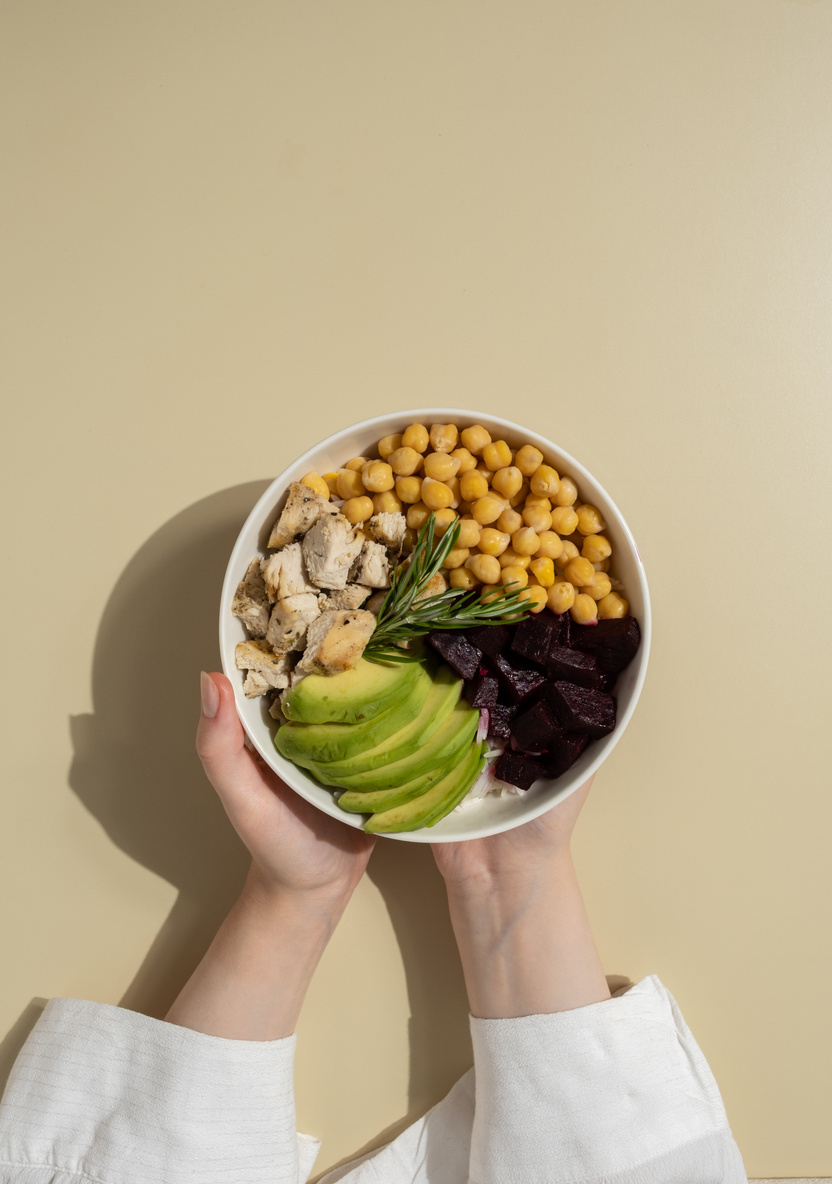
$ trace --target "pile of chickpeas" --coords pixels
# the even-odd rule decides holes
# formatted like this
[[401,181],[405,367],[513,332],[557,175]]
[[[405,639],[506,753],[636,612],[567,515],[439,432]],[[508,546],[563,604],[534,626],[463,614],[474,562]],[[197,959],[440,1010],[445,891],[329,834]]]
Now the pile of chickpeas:
[[580,501],[576,483],[545,463],[542,451],[527,443],[515,451],[479,424],[460,430],[453,424],[411,424],[400,434],[388,435],[378,442],[378,458],[356,457],[335,473],[309,472],[301,482],[324,497],[343,499],[342,513],[354,525],[361,525],[375,514],[397,512],[406,514],[405,549],[412,550],[418,531],[433,511],[438,536],[459,520],[459,538],[443,564],[449,586],[467,590],[478,589],[485,603],[515,589],[534,614],[547,606],[558,615],[568,610],[577,623],[627,616],[629,603],[613,589],[609,571],[612,550],[599,509]]

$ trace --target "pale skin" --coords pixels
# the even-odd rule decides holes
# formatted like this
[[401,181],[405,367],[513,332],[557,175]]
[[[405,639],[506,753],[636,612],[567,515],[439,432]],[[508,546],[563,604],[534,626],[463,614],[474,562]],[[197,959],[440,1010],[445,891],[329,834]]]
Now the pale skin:
[[[202,708],[197,735],[197,751],[234,827],[252,855],[252,864],[241,894],[200,963],[165,1017],[169,1022],[215,1036],[264,1042],[292,1035],[315,968],[368,863],[375,839],[321,812],[290,790],[245,744],[228,678],[202,674]],[[609,998],[609,992],[586,915],[570,853],[572,832],[590,783],[538,819],[500,835],[462,843],[432,845],[436,862],[446,882],[451,918],[462,962],[471,1011],[478,1018],[504,1018],[569,1010]]]

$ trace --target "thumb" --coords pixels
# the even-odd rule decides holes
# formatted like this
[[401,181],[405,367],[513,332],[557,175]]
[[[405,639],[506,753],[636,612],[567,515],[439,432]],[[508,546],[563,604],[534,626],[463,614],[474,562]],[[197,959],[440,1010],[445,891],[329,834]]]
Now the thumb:
[[244,733],[235,708],[233,689],[229,680],[222,674],[200,672],[201,712],[196,738],[196,749],[208,777],[222,797],[225,789],[233,783],[235,776],[239,776],[241,760],[245,758]]

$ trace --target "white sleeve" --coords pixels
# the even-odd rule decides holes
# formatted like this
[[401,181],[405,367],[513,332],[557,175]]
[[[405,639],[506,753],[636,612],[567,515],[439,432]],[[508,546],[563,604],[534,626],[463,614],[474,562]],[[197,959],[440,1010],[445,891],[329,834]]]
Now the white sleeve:
[[109,1005],[69,999],[51,1000],[16,1060],[0,1105],[0,1184],[85,1184],[106,1179],[107,1184],[146,1184],[150,1180],[173,1184],[299,1184],[308,1178],[320,1144],[296,1133],[293,1087],[294,1037],[268,1042],[235,1041],[210,1036]]

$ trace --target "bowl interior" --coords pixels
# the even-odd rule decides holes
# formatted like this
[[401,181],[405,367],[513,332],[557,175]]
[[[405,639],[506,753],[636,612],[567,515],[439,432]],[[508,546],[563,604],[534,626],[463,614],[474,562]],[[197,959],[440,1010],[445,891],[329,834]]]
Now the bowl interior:
[[276,478],[252,509],[231,554],[222,591],[220,611],[220,645],[223,670],[233,683],[239,715],[250,741],[266,762],[296,791],[319,808],[350,826],[362,827],[362,818],[339,809],[330,792],[300,768],[281,757],[272,744],[276,727],[261,699],[247,700],[242,691],[242,679],[234,660],[235,645],[246,637],[242,623],[230,613],[234,593],[254,555],[263,555],[270,529],[283,505],[288,486],[311,470],[323,473],[337,469],[356,456],[370,454],[383,436],[402,431],[409,423],[454,423],[461,429],[479,422],[497,439],[505,439],[512,448],[528,442],[541,449],[548,464],[576,481],[581,499],[597,506],[608,525],[605,531],[613,546],[613,570],[623,584],[631,612],[639,621],[643,638],[637,656],[616,683],[617,723],[615,731],[593,744],[566,773],[554,781],[540,780],[524,794],[488,798],[466,804],[431,828],[389,836],[407,842],[459,841],[489,835],[522,824],[548,809],[577,788],[600,766],[622,735],[633,712],[644,680],[649,652],[651,628],[649,595],[643,565],[629,528],[609,495],[588,471],[560,447],[527,428],[496,417],[448,408],[425,408],[377,417],[346,428],[310,449]]

